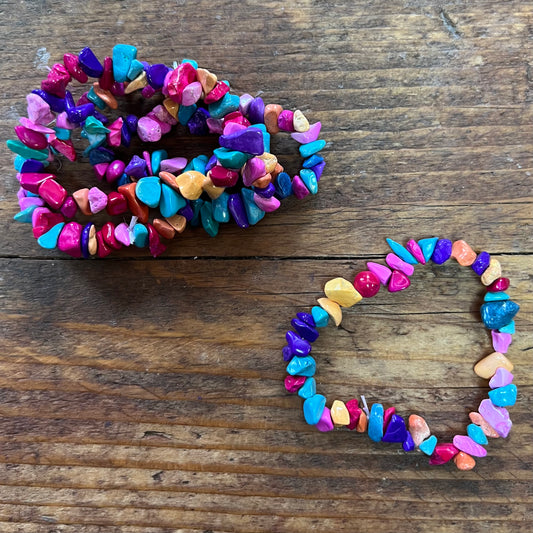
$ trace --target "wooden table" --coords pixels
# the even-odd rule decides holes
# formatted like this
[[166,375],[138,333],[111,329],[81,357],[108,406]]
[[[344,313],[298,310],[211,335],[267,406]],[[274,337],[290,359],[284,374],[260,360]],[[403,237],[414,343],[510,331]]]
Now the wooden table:
[[[45,67],[89,44],[102,59],[117,41],[135,44],[142,59],[163,63],[190,56],[230,81],[237,93],[251,92],[322,121],[328,166],[317,195],[302,201],[291,200],[246,232],[230,224],[213,240],[200,229],[185,231],[157,261],[131,249],[104,260],[82,261],[38,248],[27,225],[14,223],[17,190],[11,154],[2,149],[1,218],[2,349],[0,356],[0,525],[1,533],[332,532],[526,532],[532,527],[532,230],[533,73],[531,38],[533,3],[522,1],[288,1],[104,2],[2,1],[2,139],[10,138],[18,117],[25,114],[25,96],[46,75]],[[421,453],[404,454],[397,445],[376,444],[347,430],[321,434],[304,424],[299,398],[285,394],[280,351],[291,316],[314,303],[329,277],[351,277],[370,260],[384,260],[387,236],[402,241],[435,235],[464,240],[498,258],[512,282],[509,292],[522,306],[510,355],[514,363],[520,401],[511,410],[514,426],[510,438],[490,440],[489,455],[470,472],[459,472],[453,464],[431,468]],[[469,413],[487,393],[487,386],[471,372],[474,362],[490,352],[489,336],[478,318],[484,291],[472,271],[454,263],[416,269],[409,291],[393,295],[384,292],[346,312],[340,329],[327,328],[315,346],[319,389],[331,399],[364,394],[369,401],[397,406],[399,414],[420,413],[439,437],[465,431]],[[91,183],[92,172],[87,163],[62,166],[70,191]],[[214,139],[182,139],[176,154],[193,156],[214,147]],[[291,172],[297,171],[296,146],[286,137],[273,144]]]

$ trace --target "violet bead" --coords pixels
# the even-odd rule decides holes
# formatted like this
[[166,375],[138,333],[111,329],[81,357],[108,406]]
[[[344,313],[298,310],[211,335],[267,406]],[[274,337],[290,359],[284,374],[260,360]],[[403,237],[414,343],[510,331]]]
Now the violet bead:
[[138,121],[138,117],[132,114],[131,114],[126,117],[124,122],[126,123],[129,130],[132,134],[136,133],[137,129]]
[[299,319],[312,327],[316,327],[316,323],[312,315],[312,314],[305,312],[300,312],[296,314],[298,318]]
[[435,264],[442,264],[449,260],[451,256],[452,248],[452,241],[445,239],[440,239],[437,243],[433,252],[431,259]]
[[146,171],[145,173],[146,165],[146,161],[142,158],[136,155],[134,155],[126,167],[125,166],[124,172],[129,176],[139,179],[146,176]]
[[414,450],[415,446],[411,433],[407,430],[406,438],[403,443],[402,447],[405,452],[409,452]]
[[274,195],[276,191],[275,187],[271,182],[267,187],[263,188],[255,188],[254,186],[254,192],[260,196],[264,198],[270,198]]
[[296,318],[292,319],[291,323],[294,328],[301,337],[306,340],[312,343],[312,342],[316,341],[319,335],[318,331],[313,327],[302,321]]
[[94,115],[95,111],[95,107],[93,103],[88,103],[81,105],[77,106],[67,109],[67,116],[69,121],[75,124],[80,124],[86,120],[90,116]]
[[190,119],[187,123],[187,127],[192,135],[206,135],[210,132],[207,124],[207,120],[210,116],[208,111],[203,108],[198,108]]
[[311,170],[315,173],[317,181],[320,181],[321,176],[326,165],[326,161],[323,161],[312,167],[311,166]]
[[399,442],[403,443],[407,437],[407,431],[404,419],[400,416],[396,414],[393,414],[388,425],[384,435],[381,441],[388,442]]
[[109,121],[108,117],[104,115],[97,110],[95,109],[93,116],[95,118],[101,122],[105,125],[109,123]]
[[490,254],[484,251],[480,252],[471,267],[477,275],[481,276],[485,271],[488,267],[490,262]]
[[287,362],[291,360],[293,357],[292,351],[290,347],[288,346],[284,346],[282,350],[282,352],[283,360]]
[[311,344],[306,340],[302,338],[291,330],[286,332],[286,339],[289,346],[293,354],[300,357],[305,357],[310,353],[311,349]]
[[187,205],[182,208],[178,211],[178,214],[184,217],[189,223],[194,217],[194,210],[192,206],[188,203],[187,204]]
[[156,64],[146,67],[145,69],[148,83],[152,88],[157,90],[163,87],[164,81],[166,76],[170,69],[166,65],[162,64]]
[[85,225],[82,230],[81,235],[81,248],[82,256],[86,259],[90,258],[89,247],[89,243],[90,233],[91,229],[94,224],[90,222]]
[[89,47],[84,47],[80,52],[78,56],[79,64],[84,73],[89,76],[95,78],[100,78],[102,75],[104,70],[103,66],[98,59],[94,53]]
[[217,163],[217,159],[216,155],[212,155],[208,161],[206,165],[205,173],[206,171],[206,173],[210,171]]
[[55,112],[62,112],[66,110],[65,99],[58,97],[47,92],[41,89],[36,89],[32,91],[33,94],[37,94],[39,96],[49,105],[51,110]]
[[126,147],[129,147],[131,143],[131,137],[132,135],[128,127],[128,125],[124,122],[121,128],[121,144]]
[[265,105],[263,100],[261,97],[257,97],[251,102],[248,108],[248,118],[251,124],[264,123],[264,113]]
[[230,213],[234,219],[237,225],[243,228],[248,228],[249,224],[246,213],[243,201],[239,193],[229,194],[228,204],[228,208]]
[[28,159],[24,161],[21,167],[20,173],[40,173],[44,171],[44,164],[40,161],[32,159]]

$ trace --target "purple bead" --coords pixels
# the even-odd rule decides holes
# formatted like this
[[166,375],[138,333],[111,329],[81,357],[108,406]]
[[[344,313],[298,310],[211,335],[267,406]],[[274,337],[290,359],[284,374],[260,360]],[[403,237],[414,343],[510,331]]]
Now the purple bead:
[[437,243],[433,252],[431,259],[435,264],[442,264],[450,259],[452,250],[452,242],[447,239],[440,239]]
[[167,74],[170,69],[164,64],[155,64],[145,68],[148,84],[154,89],[159,89],[163,87],[164,81]]
[[286,339],[289,346],[293,354],[300,357],[303,357],[309,354],[311,350],[311,344],[306,340],[302,338],[291,330],[286,332]]
[[316,341],[319,335],[318,331],[313,327],[302,321],[296,318],[292,319],[291,323],[294,328],[301,337],[308,341],[312,343],[312,342]]
[[194,113],[187,123],[189,130],[192,135],[206,135],[210,132],[207,124],[207,120],[210,116],[208,111],[203,108],[198,108]]
[[137,129],[138,121],[138,117],[132,114],[130,115],[129,115],[125,118],[124,122],[127,126],[129,130],[132,134],[136,133]]
[[255,188],[254,186],[254,192],[258,194],[260,196],[264,198],[270,198],[274,195],[276,191],[275,187],[271,182],[267,187],[263,188]]
[[125,121],[123,124],[121,128],[121,144],[126,147],[129,147],[131,143],[131,137],[132,135]]
[[381,441],[388,442],[399,442],[403,443],[407,437],[407,431],[404,419],[400,416],[396,414],[393,414],[390,420],[384,435]]
[[91,228],[94,224],[93,223],[89,223],[84,226],[84,227],[81,234],[81,249],[83,257],[86,259],[90,258],[89,249],[88,251],[89,240],[89,236]]
[[312,315],[312,314],[305,312],[299,312],[298,314],[297,312],[297,317],[303,322],[304,322],[312,327],[316,327],[316,323]]
[[244,205],[239,193],[229,194],[228,205],[228,209],[230,213],[234,219],[237,225],[243,228],[249,227],[249,223],[247,217]]
[[45,167],[44,166],[42,162],[36,160],[30,159],[26,159],[28,160],[25,160],[21,167],[20,173],[39,173],[43,172]]
[[76,106],[67,110],[67,114],[68,120],[74,124],[80,124],[86,120],[89,116],[94,115],[95,111],[95,107],[93,103],[88,103],[78,106]]
[[72,197],[68,197],[63,204],[60,209],[61,213],[68,219],[70,219],[74,217],[78,209],[77,203],[76,203]]
[[105,125],[105,124],[109,123],[109,118],[104,115],[97,110],[95,109],[93,116],[95,118],[101,122]]
[[68,111],[69,109],[73,109],[76,105],[74,101],[73,97],[70,91],[66,90],[64,99],[65,107],[65,111]]
[[43,199],[39,197],[35,196],[31,196],[29,197],[28,196],[21,198],[19,201],[19,206],[21,211],[25,210],[26,209],[31,206],[35,206],[40,207],[44,206],[45,203]]
[[312,167],[311,166],[311,170],[315,173],[317,181],[320,181],[321,176],[326,165],[326,161],[323,161]]
[[219,137],[220,146],[229,149],[256,155],[262,155],[264,152],[264,146],[263,133],[260,129],[254,128],[249,128],[237,131],[228,135],[223,135]]
[[402,445],[404,451],[409,452],[414,450],[415,446],[413,439],[409,431],[407,431],[406,439],[404,441]]
[[206,165],[206,173],[214,167],[217,163],[217,159],[216,155],[212,155],[207,164]]
[[103,66],[93,52],[89,47],[84,47],[80,52],[78,56],[80,68],[89,76],[95,78],[100,78],[102,75],[104,70]]
[[287,362],[291,360],[293,357],[292,351],[289,346],[284,346],[282,350],[283,360]]
[[490,262],[490,254],[485,251],[480,252],[471,267],[477,275],[481,276],[488,267]]
[[182,208],[177,213],[184,217],[189,223],[194,217],[194,210],[192,206],[188,203],[187,204],[187,205]]
[[251,124],[264,123],[264,113],[265,105],[263,100],[261,97],[257,97],[251,102],[248,108],[248,118]]
[[136,155],[134,155],[126,167],[124,171],[128,176],[131,176],[139,179],[146,176],[145,170],[146,168],[146,161],[142,158]]
[[60,98],[45,91],[41,89],[36,89],[32,91],[33,94],[37,94],[39,96],[49,105],[51,110],[58,113],[62,112],[66,110],[65,103],[65,98]]

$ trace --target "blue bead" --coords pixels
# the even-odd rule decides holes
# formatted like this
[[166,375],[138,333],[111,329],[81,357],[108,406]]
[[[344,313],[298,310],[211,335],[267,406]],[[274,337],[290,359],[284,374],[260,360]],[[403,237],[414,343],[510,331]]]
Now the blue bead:
[[184,173],[188,171],[193,170],[193,163],[192,159],[191,159],[184,168],[181,172]]
[[20,155],[16,155],[15,159],[14,160],[14,167],[17,172],[21,172],[22,166],[27,159],[26,159]]
[[440,239],[437,243],[433,252],[431,259],[435,264],[442,264],[450,259],[452,250],[452,242],[447,239]]
[[154,175],[159,175],[161,161],[168,158],[168,154],[166,150],[161,149],[159,150],[155,150],[151,155],[151,163],[152,171]]
[[136,247],[141,248],[146,247],[148,244],[149,238],[148,234],[148,230],[146,226],[140,223],[136,223],[133,228],[133,243]]
[[510,322],[510,323],[503,327],[499,328],[499,330],[501,333],[505,333],[514,334],[515,332],[515,322],[514,320]]
[[136,58],[137,50],[135,46],[124,44],[116,44],[113,48],[112,53],[113,75],[116,82],[121,83],[128,80],[128,74],[132,61]]
[[407,433],[406,438],[404,441],[402,445],[402,447],[405,452],[409,452],[414,450],[415,446],[412,436],[408,430]]
[[303,168],[300,172],[300,177],[311,194],[316,194],[318,191],[318,184],[316,176],[312,170]]
[[305,169],[311,169],[316,165],[317,165],[325,160],[320,156],[316,154],[313,154],[312,156],[307,159],[303,161],[302,167]]
[[191,226],[196,227],[200,225],[201,223],[201,209],[204,202],[201,198],[190,202],[193,209],[193,216],[190,222]]
[[484,251],[479,253],[474,262],[471,266],[475,273],[481,276],[490,264],[490,254]]
[[277,177],[275,181],[276,195],[281,199],[285,198],[293,194],[291,179],[288,173],[282,171]]
[[296,355],[300,357],[307,356],[311,351],[311,344],[306,340],[302,338],[291,330],[286,332],[286,338],[288,345],[291,350],[292,354]]
[[307,158],[316,153],[320,151],[324,148],[326,144],[326,140],[315,140],[315,141],[305,144],[300,145],[299,148],[300,153],[303,158]]
[[65,224],[66,223],[62,222],[57,224],[50,229],[45,233],[40,236],[37,240],[38,244],[42,247],[46,249],[53,249],[57,246],[57,242],[60,234]]
[[127,174],[123,173],[117,182],[117,188],[123,185],[127,184],[131,182],[130,179]]
[[488,394],[491,401],[495,406],[500,407],[512,406],[516,403],[517,393],[517,386],[511,383],[505,386],[490,390]]
[[71,137],[71,130],[63,128],[55,127],[54,126],[55,133],[57,138],[61,140],[69,140]]
[[39,206],[35,205],[30,205],[30,206],[23,210],[15,214],[13,218],[15,221],[25,223],[31,223],[32,221],[32,217],[33,211]]
[[294,328],[301,337],[310,342],[314,342],[318,338],[319,334],[317,330],[313,327],[302,321],[298,319],[292,319],[291,323]]
[[230,216],[228,206],[229,195],[224,191],[220,196],[212,201],[213,211],[213,217],[217,222],[222,223],[226,223],[230,221]]
[[316,425],[319,421],[324,411],[326,400],[324,396],[319,394],[315,394],[315,395],[305,400],[303,405],[304,417],[306,421],[309,425]]
[[329,315],[322,307],[318,306],[314,306],[312,309],[312,315],[317,327],[324,327],[328,325],[329,319]]
[[414,265],[418,263],[412,254],[404,247],[398,243],[389,238],[385,239],[393,252],[397,255],[404,261],[410,264]]
[[427,439],[420,444],[419,447],[420,450],[427,455],[431,456],[433,453],[435,449],[437,443],[437,439],[436,437],[432,435]]
[[480,426],[472,423],[467,426],[467,433],[470,438],[480,445],[485,445],[489,443],[487,437]]
[[255,203],[253,199],[254,194],[252,190],[247,188],[241,188],[241,196],[243,200],[244,206],[249,224],[254,225],[265,217],[265,212],[258,207]]
[[174,215],[181,209],[186,206],[186,201],[178,191],[176,191],[166,184],[164,182],[161,186],[161,197],[159,205],[160,212],[163,217],[170,217]]
[[135,190],[135,194],[140,201],[149,207],[154,208],[158,206],[160,202],[162,189],[160,179],[156,177],[151,176],[142,178],[138,181]]
[[301,357],[295,356],[291,360],[287,366],[286,370],[288,374],[292,375],[296,375],[308,377],[314,376],[316,369],[316,363],[312,356]]
[[211,117],[215,119],[219,119],[234,111],[238,110],[240,101],[239,96],[233,95],[228,92],[219,100],[215,102],[208,105],[208,110]]
[[205,230],[209,236],[214,237],[218,234],[219,227],[219,223],[213,218],[213,210],[211,202],[207,201],[202,205],[200,213],[202,225]]
[[387,442],[399,442],[403,443],[407,437],[407,431],[404,419],[400,416],[396,414],[393,414],[390,420],[384,435],[383,436],[382,441]]
[[311,397],[316,394],[316,380],[312,377],[308,377],[305,381],[302,387],[299,389],[298,394],[301,398],[306,399]]
[[486,328],[491,329],[499,329],[509,324],[520,309],[520,306],[511,300],[505,300],[501,301],[485,302],[481,307],[481,316]]
[[88,76],[96,78],[100,78],[102,76],[104,69],[102,65],[97,58],[93,52],[89,47],[84,47],[80,52],[78,56],[79,60],[79,64],[81,68]]
[[181,105],[179,108],[178,115],[178,119],[179,123],[185,126],[189,121],[195,112],[197,108],[197,104],[194,104],[189,106],[185,106]]
[[[21,173],[41,172],[49,165],[49,161],[38,161],[34,159],[25,159],[20,170]],[[16,157],[21,157],[20,155]]]
[[312,327],[316,327],[316,325],[313,317],[312,314],[305,312],[300,312],[296,314],[298,319]]
[[501,291],[499,292],[487,292],[484,297],[484,302],[509,300],[510,296],[506,293]]
[[372,404],[370,415],[368,421],[368,435],[371,440],[375,442],[381,441],[383,436],[384,412],[383,405],[378,403]]

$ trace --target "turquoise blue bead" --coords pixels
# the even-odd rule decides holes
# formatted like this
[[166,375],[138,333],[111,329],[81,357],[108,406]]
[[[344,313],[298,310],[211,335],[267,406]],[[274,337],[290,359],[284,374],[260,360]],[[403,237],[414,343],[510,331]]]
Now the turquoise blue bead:
[[161,161],[168,158],[168,154],[166,150],[162,149],[156,150],[151,154],[151,163],[152,171],[154,175],[159,175],[160,169]]
[[419,447],[420,450],[427,455],[432,455],[435,449],[437,443],[437,439],[436,437],[432,435],[427,439],[420,444]]
[[316,394],[316,380],[312,377],[308,377],[304,383],[304,385],[299,389],[298,394],[301,398],[306,399],[311,397]]
[[54,249],[57,245],[58,239],[61,231],[66,223],[62,222],[57,224],[45,233],[40,236],[37,240],[38,244],[42,247],[46,249]]
[[488,329],[499,329],[509,324],[520,309],[520,306],[511,300],[505,300],[501,301],[485,302],[481,307],[481,317],[484,324]]
[[480,445],[485,445],[489,443],[487,437],[481,428],[481,427],[475,424],[469,424],[467,427],[467,433],[470,438]]
[[176,191],[166,184],[164,182],[161,186],[161,197],[159,205],[160,212],[163,217],[170,217],[174,215],[181,209],[186,206],[186,201],[178,191]]
[[438,236],[433,238],[427,238],[419,240],[418,244],[420,247],[426,262],[429,262],[434,251],[436,245],[438,241]]
[[253,199],[254,193],[251,189],[243,188],[241,191],[241,196],[243,200],[244,205],[248,221],[250,225],[254,225],[265,217],[265,212],[258,207],[255,203]]
[[219,224],[213,217],[213,211],[211,202],[207,201],[202,205],[200,213],[201,215],[201,222],[203,227],[210,237],[215,237],[218,233],[219,228]]
[[32,216],[33,212],[37,207],[36,205],[32,205],[27,208],[17,213],[13,217],[15,221],[25,223],[31,223],[32,221]]
[[371,440],[375,442],[381,441],[383,437],[384,413],[384,409],[382,404],[376,403],[372,405],[368,422],[368,435]]
[[326,140],[315,140],[315,141],[305,144],[300,145],[299,148],[300,153],[303,158],[307,158],[316,153],[320,151],[324,148],[326,144]]
[[182,173],[186,172],[190,170],[193,170],[193,163],[192,158],[187,164],[183,170],[181,171]]
[[404,247],[395,241],[391,239],[387,238],[386,240],[390,247],[393,252],[397,255],[403,260],[408,263],[414,265],[418,263],[412,254]]
[[185,106],[181,105],[179,108],[178,113],[178,119],[179,123],[185,126],[189,121],[197,109],[197,106],[198,105],[194,104],[189,106]]
[[324,161],[324,158],[316,154],[313,154],[312,156],[304,160],[302,167],[305,169],[311,168],[320,163]]
[[324,327],[328,325],[329,320],[329,316],[327,312],[323,308],[319,306],[314,306],[311,311],[311,313],[317,327]]
[[510,323],[503,327],[499,328],[498,332],[499,331],[503,333],[515,334],[515,322],[514,320],[510,322]]
[[497,301],[508,300],[511,298],[510,297],[507,293],[503,292],[487,292],[484,297],[484,302]]
[[213,217],[217,222],[222,223],[227,223],[230,219],[230,215],[229,211],[228,206],[229,195],[224,191],[220,196],[212,201],[213,211]]
[[100,109],[103,110],[107,107],[104,101],[95,93],[94,88],[95,87],[91,87],[91,88],[87,94],[87,99]]
[[318,182],[315,174],[312,170],[303,168],[300,172],[300,177],[309,191],[313,194],[316,194],[318,191]]
[[64,128],[54,127],[56,137],[61,140],[69,140],[71,137],[71,130]]
[[182,63],[187,63],[191,64],[194,68],[194,69],[198,69],[198,64],[195,60],[191,59],[184,59],[183,58]]
[[89,145],[85,149],[83,152],[83,156],[87,157],[91,151],[98,147],[103,145],[107,138],[105,134],[87,134],[86,132],[86,137],[89,141]]
[[146,226],[138,222],[133,228],[133,243],[136,247],[141,248],[148,246],[149,237],[148,230]]
[[25,158],[19,155],[17,155],[14,160],[14,167],[17,172],[20,172],[22,168],[22,166],[26,160]]
[[234,151],[226,149],[221,147],[214,150],[214,154],[217,158],[220,164],[224,167],[228,169],[239,169],[245,164],[247,160],[253,157],[252,154],[248,154],[238,151]]
[[216,102],[212,103],[208,105],[208,110],[212,118],[218,119],[222,118],[231,112],[238,110],[240,102],[239,96],[233,95],[228,92],[221,99]]
[[324,411],[326,400],[324,396],[316,393],[313,397],[308,398],[304,401],[303,406],[304,417],[306,421],[309,425],[316,425],[319,421]]
[[[137,50],[135,46],[124,44],[116,44],[113,48],[112,52],[113,76],[116,82],[121,83],[127,81],[128,77],[127,77],[132,61],[136,58]],[[133,77],[128,79],[134,79]]]
[[270,152],[270,145],[271,147],[270,141],[271,137],[266,128],[265,124],[261,123],[257,123],[249,127],[261,130],[263,134],[263,138],[264,152]]
[[202,174],[206,174],[206,167],[208,160],[207,156],[203,155],[201,155],[192,159],[192,166],[193,170],[200,172]]
[[314,376],[316,369],[316,362],[312,356],[303,356],[305,357],[294,356],[288,364],[286,370],[288,374],[293,375],[297,375],[301,376],[310,377]]
[[154,208],[158,206],[160,202],[162,189],[160,179],[152,176],[142,178],[138,181],[135,189],[135,193],[138,199],[146,205],[152,208]]
[[92,134],[105,134],[110,133],[110,129],[104,126],[102,122],[96,118],[92,116],[88,116],[84,124],[84,129],[87,133]]
[[517,388],[515,384],[510,384],[505,386],[490,390],[488,394],[491,401],[495,406],[500,407],[512,406],[516,403],[517,393]]
[[14,153],[21,156],[26,159],[34,159],[40,161],[45,161],[48,157],[48,150],[45,149],[41,150],[32,149],[28,147],[18,140],[8,140],[6,143],[8,149]]
[[198,199],[190,202],[191,207],[192,205],[193,211],[193,216],[190,222],[191,226],[196,227],[200,226],[201,220],[201,208],[204,202],[205,201],[200,198]]
[[139,61],[136,59],[132,60],[132,61],[127,74],[127,78],[130,80],[134,80],[135,79],[142,73],[144,69],[144,65]]

